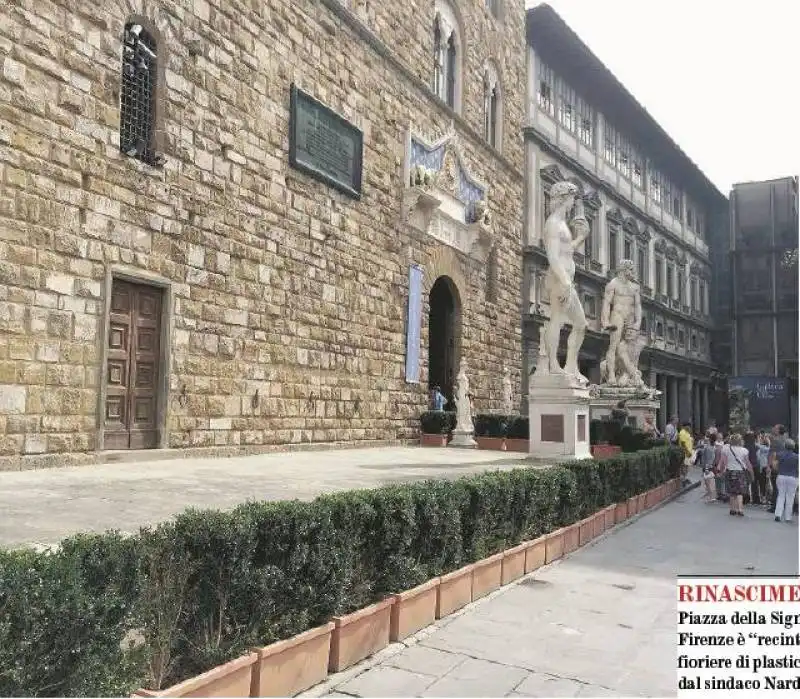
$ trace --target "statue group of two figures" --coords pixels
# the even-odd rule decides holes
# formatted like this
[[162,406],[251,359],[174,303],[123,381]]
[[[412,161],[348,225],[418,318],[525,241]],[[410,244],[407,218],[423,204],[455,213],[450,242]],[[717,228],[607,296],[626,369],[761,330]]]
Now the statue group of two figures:
[[[546,375],[575,388],[589,387],[589,379],[581,374],[578,365],[579,352],[584,339],[587,323],[582,303],[574,283],[575,268],[574,253],[590,234],[590,228],[584,212],[583,199],[576,185],[568,180],[552,184],[550,191],[551,210],[544,225],[543,242],[548,262],[545,284],[550,300],[550,317],[541,330],[539,358],[534,380],[541,382]],[[630,260],[622,260],[614,278],[606,286],[602,305],[601,320],[602,328],[611,335],[609,348],[600,366],[601,385],[634,389],[646,388],[637,362],[646,340],[639,333],[642,314],[640,289],[634,278],[634,263]],[[567,342],[566,360],[563,367],[559,364],[558,351],[561,329],[568,322],[571,327]],[[566,220],[574,206],[574,216],[571,221]]]

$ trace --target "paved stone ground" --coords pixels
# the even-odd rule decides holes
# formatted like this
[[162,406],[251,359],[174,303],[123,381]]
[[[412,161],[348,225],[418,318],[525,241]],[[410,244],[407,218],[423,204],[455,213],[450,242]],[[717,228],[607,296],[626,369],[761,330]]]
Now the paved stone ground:
[[661,508],[643,516],[584,549],[467,608],[463,614],[442,621],[433,632],[409,646],[392,645],[381,662],[368,668],[370,662],[335,676],[308,695],[376,697],[480,697],[525,696],[530,697],[675,696],[675,589],[677,573],[751,575],[798,574],[798,523],[778,524],[762,509],[748,508],[747,518],[730,518],[725,504],[702,505],[698,488]]
[[80,531],[103,531],[111,528],[133,532],[140,526],[165,520],[189,507],[229,508],[249,500],[311,499],[323,493],[354,488],[375,487],[388,483],[460,476],[492,469],[510,469],[524,462],[525,454],[447,448],[384,447],[320,451],[275,453],[243,457],[182,459],[120,463],[30,471],[0,473],[0,546],[56,543],[69,534]]

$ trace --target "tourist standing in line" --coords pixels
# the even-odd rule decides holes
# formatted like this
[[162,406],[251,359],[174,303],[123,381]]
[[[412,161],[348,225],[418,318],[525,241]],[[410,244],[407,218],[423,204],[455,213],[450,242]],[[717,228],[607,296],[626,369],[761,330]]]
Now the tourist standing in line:
[[748,491],[745,498],[745,504],[747,504],[749,494],[749,502],[754,505],[761,505],[761,495],[759,479],[759,467],[757,453],[756,434],[749,430],[744,436],[743,441],[743,445],[748,451],[748,457],[751,467],[751,476]]
[[743,445],[742,436],[736,433],[730,436],[728,444],[723,446],[723,454],[725,458],[725,469],[727,490],[729,498],[729,515],[744,516],[743,505],[743,497],[747,487],[747,471],[752,469],[749,463],[749,456],[747,450]]
[[670,445],[676,445],[678,436],[678,416],[673,416],[670,421],[665,427],[665,437],[667,441]]
[[758,471],[756,475],[756,480],[758,481],[762,504],[768,505],[771,498],[771,480],[769,474],[769,457],[770,445],[769,438],[763,430],[759,435],[756,442],[756,456],[758,467]]
[[440,386],[436,385],[433,390],[433,411],[443,411],[445,406],[446,400],[445,396],[441,392]]
[[716,431],[715,457],[714,468],[717,499],[723,502],[727,502],[728,498],[725,471],[725,454],[723,453],[724,441],[724,434],[720,431]]
[[776,454],[777,466],[777,493],[775,515],[775,522],[791,522],[794,502],[798,487],[798,480],[800,476],[798,462],[798,455],[795,450],[795,443],[790,439],[785,439],[784,448]]
[[691,423],[685,422],[677,436],[677,440],[680,447],[683,451],[683,465],[681,471],[681,477],[683,485],[688,485],[689,481],[688,476],[689,468],[692,464],[694,459],[694,441],[691,432]]
[[716,459],[716,452],[714,434],[708,433],[703,443],[700,455],[700,463],[703,474],[703,481],[705,489],[704,502],[709,503],[715,502],[717,498],[716,491],[716,480],[714,470],[714,466]]
[[778,466],[777,459],[777,452],[785,450],[786,432],[786,428],[780,424],[776,424],[772,429],[772,435],[770,439],[770,444],[769,461],[770,469],[769,476],[771,480],[772,490],[772,495],[770,499],[770,503],[769,512],[775,513],[777,498],[777,470]]

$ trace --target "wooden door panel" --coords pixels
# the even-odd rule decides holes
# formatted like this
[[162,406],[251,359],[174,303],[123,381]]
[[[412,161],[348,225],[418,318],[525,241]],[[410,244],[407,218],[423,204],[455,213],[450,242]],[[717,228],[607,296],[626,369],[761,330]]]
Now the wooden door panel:
[[113,280],[109,312],[109,330],[105,378],[106,398],[104,411],[105,435],[105,447],[109,449],[138,449],[155,447],[159,443],[157,420],[159,361],[161,321],[161,290],[120,280]]

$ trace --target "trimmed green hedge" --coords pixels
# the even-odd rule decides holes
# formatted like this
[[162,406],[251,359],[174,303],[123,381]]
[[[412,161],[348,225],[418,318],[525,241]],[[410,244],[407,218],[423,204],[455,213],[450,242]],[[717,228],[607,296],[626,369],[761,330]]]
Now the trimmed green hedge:
[[248,650],[292,635],[434,577],[570,523],[606,505],[644,491],[678,474],[679,451],[662,448],[598,461],[585,460],[546,469],[529,468],[332,494],[307,502],[249,502],[229,512],[190,510],[171,521],[126,538],[116,533],[71,536],[54,552],[0,551],[0,696],[121,696],[141,686],[164,687],[211,668]]
[[452,411],[426,411],[421,414],[420,421],[421,432],[427,434],[448,434],[455,428],[456,420],[456,413]]

